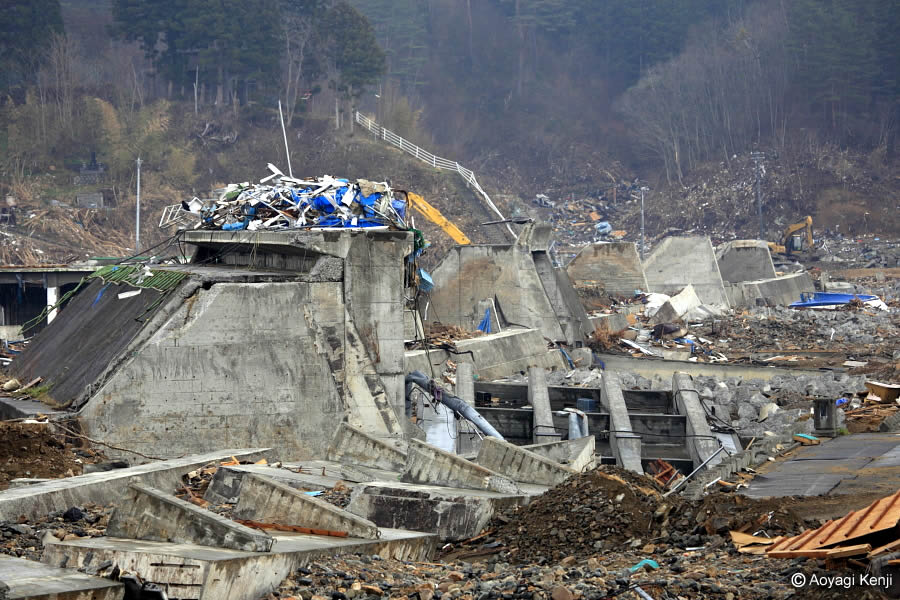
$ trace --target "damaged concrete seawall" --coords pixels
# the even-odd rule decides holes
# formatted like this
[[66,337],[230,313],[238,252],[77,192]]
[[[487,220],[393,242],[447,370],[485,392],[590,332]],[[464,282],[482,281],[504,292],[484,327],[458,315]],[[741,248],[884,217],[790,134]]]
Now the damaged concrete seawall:
[[[577,302],[577,297],[565,272],[549,268],[545,252],[532,250],[524,245],[470,245],[451,248],[448,254],[433,272],[435,287],[431,296],[431,302],[426,321],[437,317],[442,323],[456,325],[473,331],[484,317],[483,301],[493,298],[502,321],[539,330],[543,335],[552,340],[572,343],[581,342],[592,329],[582,306],[573,307],[572,302]],[[492,331],[497,331],[497,316],[491,305]]]
[[[150,455],[174,456],[217,448],[275,446],[287,457],[311,457],[326,447],[344,411],[325,353],[319,349],[315,326],[337,341],[344,338],[344,308],[341,302],[341,282],[218,284],[198,290],[121,366],[79,412],[89,436]],[[314,315],[304,315],[303,306],[314,307]],[[253,319],[250,315],[272,315]]]
[[673,295],[678,293],[691,283],[702,302],[708,305],[729,307],[729,301],[710,238],[701,236],[665,238],[644,261],[644,270],[650,291]]
[[602,287],[606,294],[631,298],[636,290],[648,291],[648,285],[635,243],[630,242],[616,242],[612,243],[596,243],[584,247],[566,268],[574,284],[596,284]]

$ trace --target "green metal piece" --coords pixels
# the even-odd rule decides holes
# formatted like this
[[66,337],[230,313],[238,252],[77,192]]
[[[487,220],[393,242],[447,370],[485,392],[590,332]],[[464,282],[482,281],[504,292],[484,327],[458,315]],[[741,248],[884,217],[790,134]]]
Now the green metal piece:
[[150,276],[144,276],[144,267],[137,265],[111,265],[113,266],[102,267],[89,276],[89,278],[99,278],[105,283],[126,284],[137,288],[152,289],[162,292],[168,292],[177,287],[188,274],[180,271],[152,270]]

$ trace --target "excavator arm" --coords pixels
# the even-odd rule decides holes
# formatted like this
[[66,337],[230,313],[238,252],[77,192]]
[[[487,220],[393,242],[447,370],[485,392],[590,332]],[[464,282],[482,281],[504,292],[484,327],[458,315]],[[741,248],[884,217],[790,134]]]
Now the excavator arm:
[[406,192],[407,200],[410,206],[440,228],[446,233],[459,245],[470,245],[471,241],[455,224],[442,215],[440,211],[426,202],[422,196],[411,192]]
[[789,225],[784,231],[779,243],[769,242],[769,247],[772,252],[781,254],[790,253],[790,241],[792,236],[798,231],[805,230],[805,240],[807,249],[813,248],[814,242],[812,231],[812,216],[807,216],[803,221]]

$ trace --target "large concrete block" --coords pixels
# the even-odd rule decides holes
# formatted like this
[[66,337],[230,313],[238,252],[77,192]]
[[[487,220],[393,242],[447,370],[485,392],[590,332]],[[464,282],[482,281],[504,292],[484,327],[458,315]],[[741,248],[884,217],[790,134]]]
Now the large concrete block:
[[673,295],[678,293],[689,284],[693,285],[698,296],[704,304],[728,307],[729,303],[714,251],[709,238],[701,236],[665,238],[646,259],[643,265],[650,291]]
[[269,552],[275,540],[265,533],[251,529],[212,512],[151,487],[136,483],[132,483],[110,519],[106,534],[111,537],[153,541],[185,543],[255,552]]
[[374,523],[343,510],[336,506],[323,500],[306,494],[275,480],[258,475],[246,474],[243,479],[238,502],[234,512],[236,518],[245,519],[267,523],[275,523],[324,530],[345,532],[351,537],[367,539],[379,539],[379,531]]
[[[707,420],[706,413],[702,405],[699,394],[690,375],[683,373],[674,373],[673,378],[672,389],[679,414],[683,414],[687,417],[685,442],[695,467],[699,465],[715,453],[719,446],[718,440],[714,437]],[[707,468],[711,468],[720,462],[724,455],[720,453],[717,457],[708,463]]]
[[546,371],[539,367],[531,367],[528,371],[528,400],[533,409],[533,428],[532,433],[533,443],[548,441],[559,441],[561,436],[554,427],[554,422],[550,404],[549,393],[546,380]]
[[374,437],[346,423],[341,423],[336,432],[327,453],[328,460],[390,470],[401,470],[405,467],[407,454],[390,443]]
[[515,482],[506,477],[454,454],[447,452],[418,440],[411,440],[409,448],[406,468],[401,477],[401,481],[466,489],[485,490],[509,494],[519,493],[519,489]]
[[735,240],[719,245],[716,249],[716,256],[723,281],[732,283],[774,278],[776,273],[767,242],[759,240]]
[[774,278],[755,281],[746,281],[728,285],[728,290],[733,306],[755,306],[760,299],[767,305],[786,305],[801,299],[801,294],[805,292],[811,293],[815,291],[814,283],[807,272],[801,272]]
[[488,523],[494,514],[508,508],[527,504],[529,497],[520,495],[511,495],[480,491],[394,482],[375,482],[357,487],[352,494],[348,510],[375,523],[380,527],[395,527],[437,534],[443,540],[453,540],[466,539],[477,535]]
[[477,459],[477,463],[491,470],[504,475],[516,481],[551,486],[557,485],[576,472],[571,469],[519,446],[494,438],[488,437],[483,440]]
[[648,285],[635,243],[629,242],[616,242],[614,243],[597,243],[585,246],[566,268],[569,275],[575,285],[601,286],[604,292],[612,296],[632,297],[635,290],[648,291]]

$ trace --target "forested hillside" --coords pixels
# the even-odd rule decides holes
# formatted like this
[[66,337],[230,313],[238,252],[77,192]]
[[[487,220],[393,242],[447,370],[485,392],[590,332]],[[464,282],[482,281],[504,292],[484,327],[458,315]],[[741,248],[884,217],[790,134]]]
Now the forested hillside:
[[[438,195],[440,186],[416,168],[400,168],[400,159],[363,140],[350,117],[357,108],[415,143],[475,170],[485,186],[510,212],[533,212],[537,192],[570,204],[571,212],[551,218],[577,219],[579,205],[633,231],[633,209],[609,203],[612,188],[638,178],[649,187],[654,226],[704,227],[696,206],[706,203],[722,214],[724,228],[747,229],[753,216],[737,217],[751,197],[744,188],[750,151],[765,152],[769,176],[765,182],[768,207],[777,218],[790,220],[805,210],[825,217],[832,202],[854,207],[851,214],[883,211],[882,227],[898,230],[896,134],[900,121],[900,7],[890,0],[347,0],[9,0],[0,5],[0,194],[41,213],[30,231],[58,237],[69,214],[58,209],[86,190],[72,179],[94,153],[106,171],[102,187],[111,189],[120,210],[94,214],[80,229],[110,244],[108,251],[126,247],[133,228],[135,158],[144,159],[149,237],[159,207],[231,180],[255,179],[267,162],[285,163],[277,106],[281,101],[295,166],[354,177],[398,178],[390,172],[349,172],[364,169],[392,169],[410,177],[402,185]],[[473,202],[463,189],[454,202]]]

